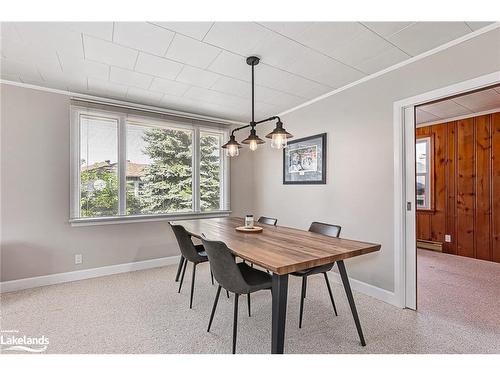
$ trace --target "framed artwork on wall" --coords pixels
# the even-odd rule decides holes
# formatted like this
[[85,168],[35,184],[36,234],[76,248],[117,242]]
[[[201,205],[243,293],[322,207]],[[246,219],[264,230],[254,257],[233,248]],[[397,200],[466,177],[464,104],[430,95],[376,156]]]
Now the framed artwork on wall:
[[326,184],[326,168],[327,134],[324,133],[316,135],[287,142],[288,146],[283,149],[283,184]]

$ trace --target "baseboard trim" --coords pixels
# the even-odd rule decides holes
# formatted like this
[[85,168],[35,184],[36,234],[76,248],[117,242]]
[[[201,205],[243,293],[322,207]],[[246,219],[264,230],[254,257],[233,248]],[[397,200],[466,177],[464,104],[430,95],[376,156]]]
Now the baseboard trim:
[[[2,282],[0,282],[0,293],[5,293],[38,287],[63,283],[128,272],[160,267],[176,264],[179,260],[179,256],[166,257],[134,262],[114,265],[95,268],[48,275]],[[351,287],[354,291],[359,292],[387,303],[400,307],[397,301],[394,293],[367,283],[349,277]],[[330,272],[331,278],[334,282],[341,284],[342,282],[340,276],[337,272]]]
[[[349,277],[349,280],[352,290],[356,291],[374,298],[381,301],[385,302],[398,307],[401,307],[397,300],[395,293],[375,286]],[[331,278],[333,281],[342,284],[340,275],[336,272],[330,272]]]
[[165,257],[133,262],[88,269],[54,274],[8,281],[0,282],[0,293],[5,293],[43,286],[63,283],[122,273],[147,269],[161,267],[174,264],[178,262],[180,256]]

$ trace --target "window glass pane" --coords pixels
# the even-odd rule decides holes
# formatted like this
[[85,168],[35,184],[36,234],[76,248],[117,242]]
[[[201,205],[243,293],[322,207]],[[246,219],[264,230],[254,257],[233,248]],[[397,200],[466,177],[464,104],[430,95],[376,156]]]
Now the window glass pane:
[[221,192],[221,134],[206,132],[200,132],[200,205],[201,211],[220,210]]
[[118,149],[117,144],[118,124],[116,120],[111,119],[87,116],[80,116],[80,217],[89,217],[112,216],[118,215],[118,187],[117,160]]
[[417,176],[416,181],[416,197],[417,207],[422,208],[427,208],[427,203],[428,199],[427,195],[426,176]]
[[177,129],[146,126],[135,123],[128,123],[126,133],[127,147],[126,188],[127,214],[148,214],[192,211],[192,131]]
[[427,173],[427,168],[428,162],[427,164],[428,148],[428,141],[426,140],[420,140],[416,142],[416,172],[419,173]]

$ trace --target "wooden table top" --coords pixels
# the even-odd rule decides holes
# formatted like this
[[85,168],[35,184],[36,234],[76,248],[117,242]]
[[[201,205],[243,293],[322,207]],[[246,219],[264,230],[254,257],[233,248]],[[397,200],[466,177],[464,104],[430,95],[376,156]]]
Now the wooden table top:
[[244,218],[225,217],[219,218],[176,221],[171,223],[181,225],[193,236],[199,238],[204,234],[208,240],[223,241],[233,253],[239,257],[281,275],[362,255],[380,250],[382,245],[326,236],[308,231],[285,227],[257,224],[263,228],[263,233],[244,233],[236,231],[236,227],[243,225]]

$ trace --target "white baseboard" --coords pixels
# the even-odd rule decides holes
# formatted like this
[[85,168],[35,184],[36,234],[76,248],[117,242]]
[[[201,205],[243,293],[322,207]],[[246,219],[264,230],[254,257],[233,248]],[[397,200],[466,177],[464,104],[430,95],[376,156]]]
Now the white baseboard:
[[[349,282],[352,290],[356,291],[395,306],[400,307],[400,305],[397,300],[395,293],[375,286],[355,279],[349,277]],[[339,273],[335,272],[329,272],[333,281],[342,284],[341,278]]]
[[36,277],[0,282],[0,293],[4,293],[43,286],[56,284],[104,276],[140,270],[165,266],[175,264],[179,261],[179,256],[165,257],[147,260],[88,269],[62,273],[47,275]]
[[[179,256],[172,256],[128,263],[101,267],[76,271],[48,275],[2,282],[0,284],[0,293],[10,292],[32,288],[98,277],[165,266],[176,264],[179,260]],[[352,290],[362,293],[382,301],[399,307],[394,293],[361,281],[355,279],[349,278],[350,283]],[[330,272],[332,280],[338,283],[342,283],[340,276],[337,272]]]

